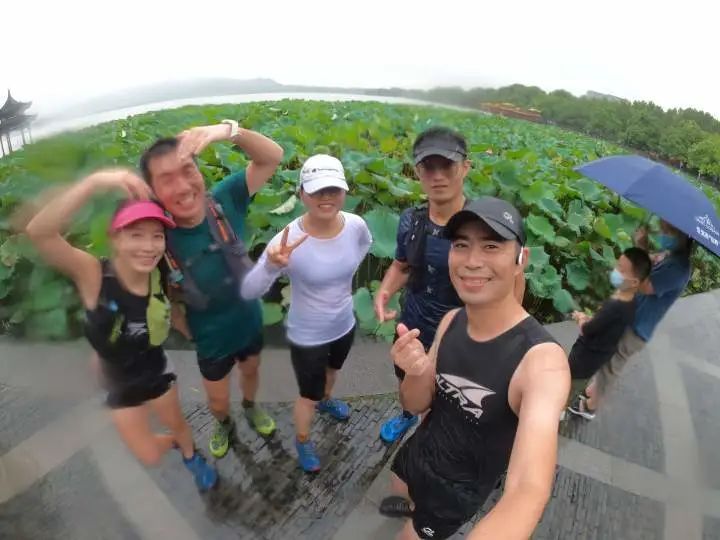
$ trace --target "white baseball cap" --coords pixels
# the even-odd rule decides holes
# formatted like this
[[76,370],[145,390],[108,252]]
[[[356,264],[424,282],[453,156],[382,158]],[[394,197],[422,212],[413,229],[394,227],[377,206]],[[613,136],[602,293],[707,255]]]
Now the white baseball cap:
[[299,179],[300,186],[306,193],[311,194],[328,187],[336,187],[348,192],[349,188],[345,176],[343,165],[338,159],[332,156],[324,154],[318,154],[310,157],[306,160],[300,172]]

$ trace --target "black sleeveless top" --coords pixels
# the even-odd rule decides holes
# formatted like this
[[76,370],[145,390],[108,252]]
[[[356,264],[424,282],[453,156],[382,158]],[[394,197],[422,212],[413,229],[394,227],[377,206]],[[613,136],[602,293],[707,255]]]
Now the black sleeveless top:
[[[85,333],[86,337],[101,359],[104,374],[111,386],[121,386],[141,382],[149,377],[154,377],[163,373],[166,366],[166,359],[162,346],[153,343],[164,340],[163,333],[164,319],[167,319],[167,330],[169,330],[169,305],[162,289],[150,293],[146,296],[138,296],[127,291],[118,280],[110,261],[103,259],[101,263],[102,267],[102,283],[97,306],[92,310],[86,310]],[[157,323],[148,325],[148,315],[153,312]],[[155,333],[151,340],[151,331]]]
[[439,345],[436,374],[436,392],[429,415],[418,431],[424,431],[421,451],[436,474],[449,482],[468,483],[473,490],[494,482],[507,469],[519,419],[508,405],[508,394],[510,380],[524,356],[534,345],[556,341],[533,317],[528,317],[509,330],[493,339],[485,342],[474,341],[467,333],[467,313],[463,307],[453,318]]

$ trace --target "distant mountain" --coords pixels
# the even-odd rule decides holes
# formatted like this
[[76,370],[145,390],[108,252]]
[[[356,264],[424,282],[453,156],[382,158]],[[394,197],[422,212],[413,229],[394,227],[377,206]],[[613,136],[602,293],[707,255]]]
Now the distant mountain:
[[89,115],[119,109],[144,105],[150,103],[180,99],[210,96],[279,91],[282,86],[270,79],[256,79],[244,80],[217,78],[174,81],[169,81],[124,89],[111,93],[87,99],[70,105],[45,117],[47,121]]
[[592,91],[587,91],[583,97],[585,98],[601,100],[620,102],[627,102],[628,100],[613,95]]
[[271,79],[261,78],[244,80],[224,78],[206,78],[189,80],[171,81],[129,88],[68,105],[61,110],[42,116],[43,123],[101,113],[114,110],[144,105],[152,103],[182,99],[241,94],[295,92],[318,93],[343,93],[364,94],[369,93],[368,89],[290,85],[283,85]]

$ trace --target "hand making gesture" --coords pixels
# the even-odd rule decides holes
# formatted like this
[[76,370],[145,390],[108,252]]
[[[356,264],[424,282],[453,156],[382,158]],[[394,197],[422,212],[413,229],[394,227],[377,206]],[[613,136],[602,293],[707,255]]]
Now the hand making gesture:
[[148,184],[134,172],[128,169],[118,168],[112,168],[110,169],[103,169],[94,173],[87,177],[85,181],[92,183],[94,187],[104,190],[116,189],[124,193],[129,199],[136,200],[149,200],[152,196],[152,191]]
[[385,291],[381,289],[377,293],[374,300],[374,309],[377,320],[382,323],[396,318],[397,314],[397,310],[388,310],[387,305],[390,299],[390,295]]
[[393,345],[391,349],[391,355],[395,364],[407,374],[413,376],[420,376],[427,370],[431,362],[421,342],[417,339],[420,334],[418,329],[409,330],[403,323],[397,325],[398,338]]
[[179,141],[178,153],[181,158],[196,156],[200,154],[207,146],[215,142],[226,140],[229,138],[230,126],[226,124],[217,124],[219,125],[193,127],[180,133],[177,137]]
[[289,227],[285,227],[281,240],[279,244],[272,245],[267,248],[267,261],[274,266],[285,267],[289,264],[289,258],[293,251],[308,238],[308,234],[304,235],[297,240],[289,244],[288,241]]

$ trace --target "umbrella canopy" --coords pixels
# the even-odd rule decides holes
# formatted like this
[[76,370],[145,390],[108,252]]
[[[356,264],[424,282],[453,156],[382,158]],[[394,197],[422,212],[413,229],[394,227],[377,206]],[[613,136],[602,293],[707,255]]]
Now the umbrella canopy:
[[643,157],[634,155],[623,155],[603,158],[575,168],[578,172],[602,184],[641,207],[655,214],[686,234],[717,256],[720,256],[720,220],[711,201],[685,178],[672,172],[668,167]]

